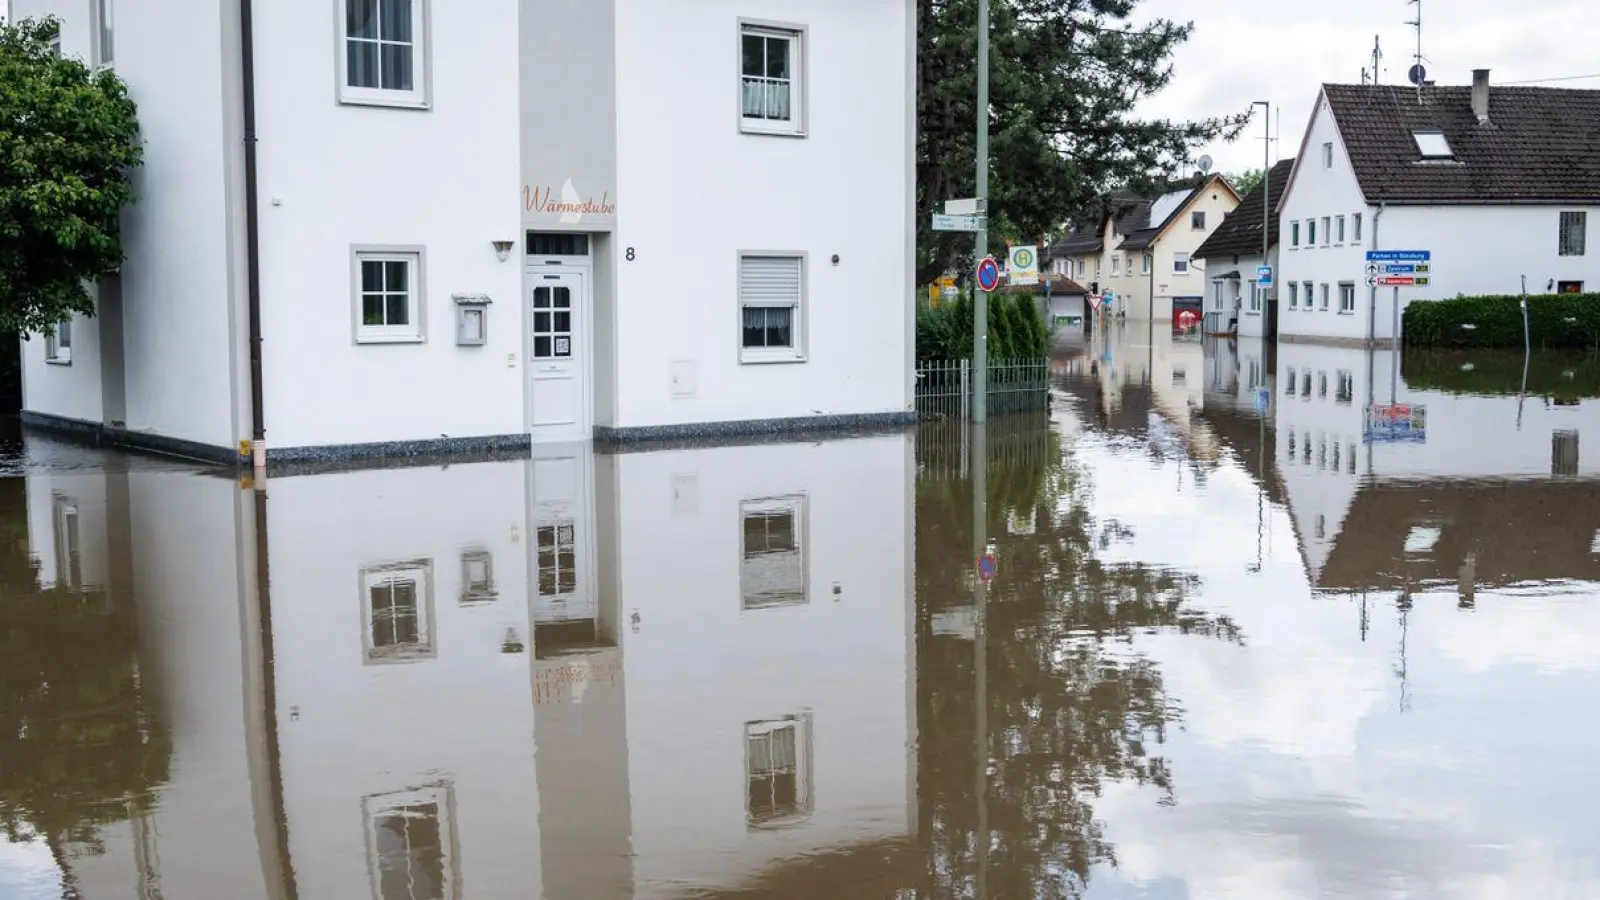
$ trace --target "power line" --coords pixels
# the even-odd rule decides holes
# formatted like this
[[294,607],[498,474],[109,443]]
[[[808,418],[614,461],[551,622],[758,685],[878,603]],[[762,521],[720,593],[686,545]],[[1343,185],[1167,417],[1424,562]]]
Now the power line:
[[1547,83],[1600,78],[1600,73],[1591,73],[1593,74],[1576,75],[1517,81],[1501,82],[1502,85],[1523,85]]

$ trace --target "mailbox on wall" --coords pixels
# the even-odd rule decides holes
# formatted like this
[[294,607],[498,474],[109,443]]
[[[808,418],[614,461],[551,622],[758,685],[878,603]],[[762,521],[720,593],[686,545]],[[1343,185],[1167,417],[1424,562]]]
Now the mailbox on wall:
[[486,294],[454,294],[453,299],[456,309],[456,342],[458,346],[481,346],[486,343],[487,331],[487,307],[491,304],[491,300]]

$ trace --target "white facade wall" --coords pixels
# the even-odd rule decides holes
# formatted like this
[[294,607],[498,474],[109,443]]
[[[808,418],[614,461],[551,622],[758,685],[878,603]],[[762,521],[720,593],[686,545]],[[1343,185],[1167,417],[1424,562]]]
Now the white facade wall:
[[[127,429],[228,447],[236,440],[233,397],[238,386],[232,324],[243,308],[232,279],[233,222],[228,209],[227,110],[238,106],[230,91],[238,79],[224,53],[225,31],[236,29],[231,8],[201,0],[168,0],[114,12],[114,69],[130,86],[145,143],[145,162],[132,176],[138,201],[124,211],[122,223],[126,261],[122,269],[120,312],[102,309],[96,318],[75,317],[71,366],[46,364],[42,336],[24,342],[24,409],[94,422],[124,423]],[[62,53],[90,59],[92,51],[91,3],[63,0],[13,0],[13,18],[56,16],[62,20]],[[102,373],[101,360],[115,360],[117,345],[126,364]]]
[[[281,447],[516,433],[524,430],[520,248],[502,263],[490,243],[498,239],[522,243],[517,186],[520,182],[518,2],[428,3],[427,110],[339,103],[337,19],[326,0],[256,3],[257,81],[265,394],[269,446]],[[357,344],[354,335],[352,245],[421,247],[423,255],[423,343]],[[453,293],[482,293],[490,296],[485,346],[456,346]]]
[[[1516,295],[1522,290],[1522,276],[1526,276],[1529,294],[1553,293],[1560,281],[1579,281],[1585,291],[1600,290],[1600,206],[1390,206],[1382,217],[1383,248],[1431,250],[1434,266],[1431,284],[1425,288],[1401,288],[1402,308],[1414,300],[1445,299],[1461,295]],[[1558,256],[1559,221],[1561,211],[1584,211],[1588,225],[1585,256]],[[1381,301],[1392,297],[1392,288],[1379,290]]]
[[[1255,287],[1257,269],[1263,262],[1262,254],[1257,253],[1206,259],[1202,261],[1210,278],[1205,308],[1207,312],[1232,313],[1237,302],[1238,315],[1237,336],[1242,337],[1262,337],[1265,333],[1270,304],[1279,296],[1276,286],[1267,288],[1263,294],[1260,309],[1252,309],[1250,299]],[[1274,245],[1265,259],[1277,274],[1278,248]],[[1237,270],[1241,278],[1221,280],[1216,276]]]
[[[858,0],[844,5],[797,0],[705,0],[691,4],[616,0],[618,253],[634,248],[636,258],[616,264],[618,427],[832,414],[899,412],[910,408],[912,335],[911,150],[915,16],[907,0]],[[742,134],[739,119],[739,19],[784,23],[804,30],[806,135],[802,137]],[[803,323],[805,362],[741,364],[737,281],[740,250],[806,254]],[[675,393],[671,377],[675,367],[682,377]]]
[[[1290,182],[1279,206],[1279,336],[1339,340],[1364,340],[1368,332],[1369,290],[1365,282],[1365,255],[1368,248],[1401,246],[1390,239],[1390,211],[1374,222],[1376,211],[1367,206],[1326,99],[1319,96]],[[1356,285],[1355,311],[1339,313],[1339,286],[1343,281]],[[1342,244],[1324,230],[1323,218],[1345,217],[1346,236]],[[1389,319],[1379,314],[1375,332],[1380,339],[1391,337]],[[1354,240],[1353,215],[1362,216],[1361,240]],[[1332,168],[1324,166],[1324,145],[1332,143]],[[1327,310],[1320,309],[1322,286],[1328,286],[1329,302]],[[1314,303],[1307,308],[1305,284],[1312,283]],[[1316,241],[1310,242],[1308,222],[1316,221]]]
[[[638,625],[622,634],[627,661],[627,725],[637,897],[678,897],[684,885],[735,887],[779,861],[801,858],[829,848],[915,833],[915,711],[911,489],[913,470],[910,437],[898,435],[827,443],[615,456],[620,603]],[[751,827],[746,821],[746,723],[792,716],[809,716],[813,807],[807,820],[782,828]],[[803,497],[802,562],[809,592],[804,603],[744,609],[741,585],[742,504],[760,498]]]

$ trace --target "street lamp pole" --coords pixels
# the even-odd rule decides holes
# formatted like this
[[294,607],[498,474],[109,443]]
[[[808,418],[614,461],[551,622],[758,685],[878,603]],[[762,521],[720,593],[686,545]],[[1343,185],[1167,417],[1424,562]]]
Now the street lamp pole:
[[[980,224],[976,236],[974,267],[987,256],[988,244],[987,218],[988,214],[989,43],[990,15],[990,0],[978,0],[978,44],[976,150],[976,197]],[[986,423],[988,359],[988,296],[974,281],[974,334],[973,423]]]

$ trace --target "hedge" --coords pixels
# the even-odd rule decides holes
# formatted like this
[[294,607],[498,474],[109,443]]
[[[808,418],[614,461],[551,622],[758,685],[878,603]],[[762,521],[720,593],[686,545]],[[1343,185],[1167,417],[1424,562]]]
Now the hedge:
[[[1407,306],[1403,315],[1403,340],[1407,345],[1448,348],[1522,347],[1525,338],[1519,296],[1477,296],[1414,302]],[[1600,345],[1600,294],[1541,294],[1528,298],[1528,329],[1532,346],[1539,348],[1595,348]]]
[[1410,388],[1473,395],[1515,395],[1522,392],[1526,365],[1526,391],[1533,396],[1564,397],[1600,397],[1600,354],[1566,351],[1549,351],[1525,357],[1519,348],[1515,351],[1424,350],[1403,355],[1400,368],[1406,383]]
[[[1051,337],[1033,296],[1027,293],[993,293],[988,300],[989,335],[988,355],[991,360],[1016,359],[1039,359],[1049,356]],[[971,359],[973,344],[973,320],[972,299],[964,292],[956,300],[942,303],[934,308],[918,304],[916,326],[916,357],[918,361]]]

